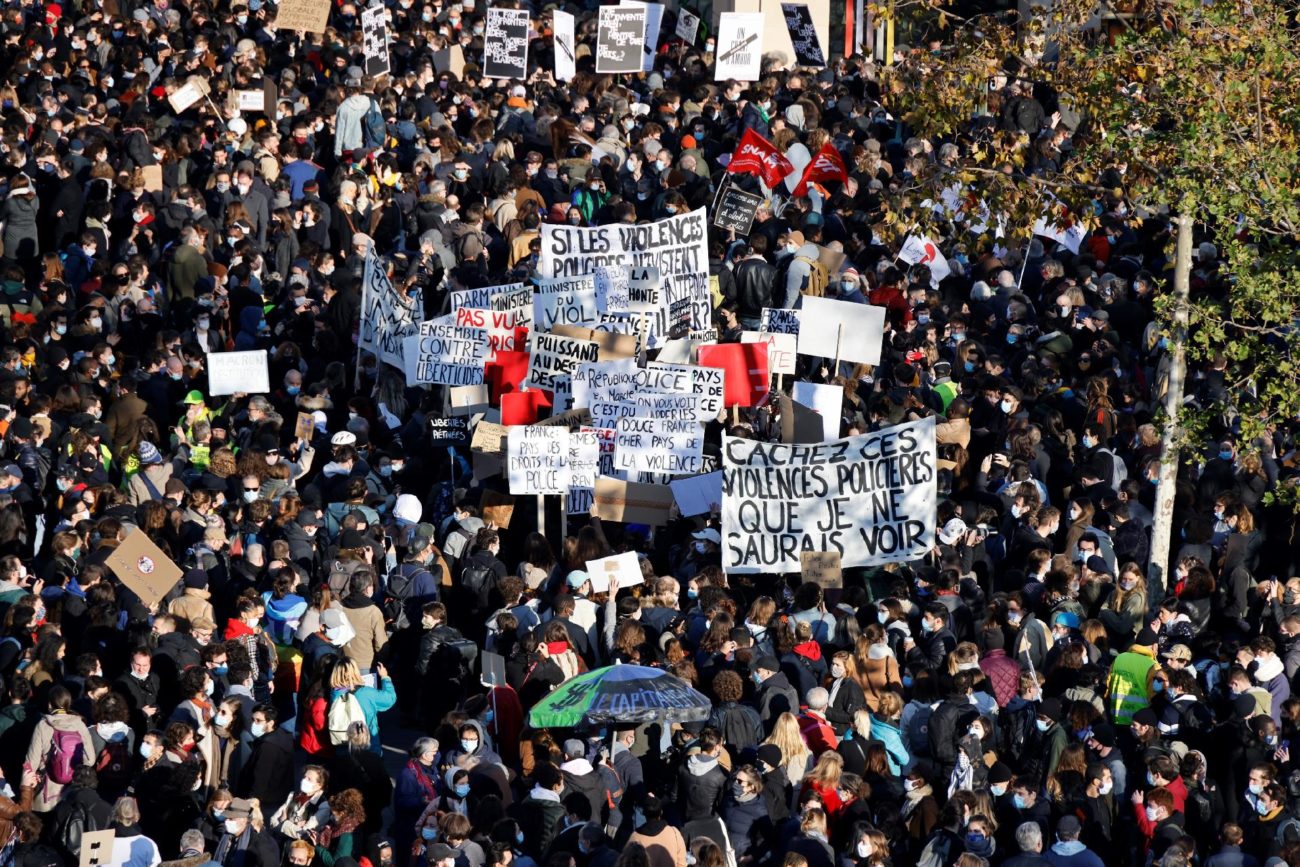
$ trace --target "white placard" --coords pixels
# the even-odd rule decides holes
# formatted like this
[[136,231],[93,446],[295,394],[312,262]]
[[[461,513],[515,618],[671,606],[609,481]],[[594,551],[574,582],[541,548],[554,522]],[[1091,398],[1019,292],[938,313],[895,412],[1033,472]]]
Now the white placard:
[[555,324],[576,325],[589,325],[598,321],[600,313],[594,276],[589,275],[572,277],[552,278],[540,278],[536,280],[537,288],[534,298],[533,319],[539,331],[550,331]]
[[553,31],[555,68],[555,77],[557,81],[570,81],[576,74],[574,15],[556,9],[553,13],[554,27]]
[[607,400],[626,400],[637,390],[636,379],[638,369],[634,358],[579,363],[572,374],[572,387],[575,408],[588,408],[594,399]]
[[253,394],[265,394],[270,392],[267,350],[209,353],[206,360],[209,382],[208,393],[214,397],[238,393]]
[[237,91],[237,108],[241,111],[260,112],[264,111],[265,99],[265,94],[264,90],[258,89],[253,90],[245,90]]
[[932,287],[938,289],[940,282],[951,274],[951,270],[946,258],[935,243],[926,236],[913,236],[908,237],[899,253],[898,258],[910,265],[922,264],[929,267]]
[[648,73],[652,71],[657,50],[664,6],[660,3],[648,2],[644,0],[620,0],[620,6],[638,6],[646,9],[646,22],[644,31],[643,66],[642,71]]
[[819,384],[800,381],[793,384],[791,397],[795,401],[819,414],[822,418],[823,428],[823,440],[828,441],[837,438],[840,432],[843,400],[843,389],[841,385]]
[[797,335],[785,333],[760,332],[746,331],[741,334],[741,343],[766,343],[768,347],[768,357],[769,371],[774,374],[794,375],[797,358]]
[[449,293],[450,307],[453,312],[461,307],[498,310],[507,308],[497,305],[508,303],[495,301],[500,296],[508,296],[512,299],[517,298],[519,292],[526,292],[531,300],[531,288],[521,282],[460,290],[455,290]]
[[798,335],[799,331],[801,311],[796,309],[774,308],[763,308],[761,317],[759,330],[765,332]]
[[418,290],[404,296],[393,287],[385,268],[376,255],[372,246],[368,253],[364,265],[361,319],[358,340],[360,349],[371,352],[379,361],[404,369],[404,342],[407,337],[418,333],[420,324],[424,319],[423,292]]
[[761,56],[764,15],[760,12],[724,12],[720,15],[716,48],[715,81],[734,79],[738,81],[757,81],[761,72]]
[[688,10],[679,7],[675,35],[689,45],[694,44],[698,30],[700,18]]
[[484,367],[489,355],[487,330],[426,322],[420,325],[419,333],[405,338],[405,371],[408,382],[412,384],[439,384],[456,386],[479,385],[484,383]]
[[563,495],[568,493],[570,478],[568,462],[570,433],[567,428],[558,426],[511,426],[507,435],[507,473],[511,495]]
[[702,468],[703,429],[696,421],[671,418],[653,418],[637,415],[618,419],[616,429],[615,466],[617,470],[667,473],[671,475],[699,474]]
[[684,517],[691,517],[709,512],[715,505],[720,507],[722,502],[722,470],[703,475],[671,480],[670,485],[680,513]]
[[571,375],[579,363],[597,361],[600,344],[591,341],[539,332],[531,336],[530,364],[527,385],[551,392],[555,390],[557,377]]
[[780,444],[723,436],[722,556],[724,569],[732,573],[780,573],[801,571],[800,554],[804,551],[839,551],[844,568],[865,567],[915,560],[928,554],[934,546],[936,515],[936,458],[935,417],[928,418],[866,434],[819,444]]
[[192,78],[183,85],[171,93],[168,97],[168,101],[173,111],[179,114],[204,98],[207,91],[201,79]]
[[522,341],[518,329],[528,327],[528,321],[517,311],[501,311],[462,307],[454,312],[456,326],[485,330],[488,347],[488,354],[489,361],[499,351],[526,351],[526,332]]
[[886,308],[820,297],[804,296],[797,345],[799,354],[854,363],[879,364],[884,331]]
[[643,583],[644,579],[637,552],[634,551],[586,562],[587,572],[591,581],[593,594],[608,591],[611,576],[615,577],[620,590]]

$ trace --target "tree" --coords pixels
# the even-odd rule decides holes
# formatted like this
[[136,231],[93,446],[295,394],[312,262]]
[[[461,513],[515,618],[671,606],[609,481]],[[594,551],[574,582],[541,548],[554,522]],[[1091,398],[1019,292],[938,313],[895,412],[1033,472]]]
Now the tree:
[[[1173,275],[1175,224],[1214,244],[1222,267],[1189,276],[1186,349],[1193,373],[1208,365],[1223,371],[1228,405],[1194,405],[1166,418],[1166,464],[1175,463],[1180,445],[1198,444],[1240,424],[1239,442],[1270,448],[1272,425],[1300,415],[1300,272],[1295,249],[1300,230],[1300,57],[1295,50],[1297,31],[1290,4],[1164,0],[1100,22],[1096,0],[1058,0],[1024,20],[1005,12],[958,19],[927,3],[932,22],[945,28],[941,50],[913,54],[881,75],[882,102],[920,136],[956,141],[962,157],[949,167],[930,164],[888,195],[879,234],[894,239],[912,231],[943,231],[973,243],[997,242],[1021,250],[1044,213],[1094,230],[1138,217],[1168,250],[1165,280]],[[1041,139],[1007,127],[1036,125],[1032,104],[1020,115],[1013,89],[1018,83],[1044,105],[1050,137],[1066,127],[1072,151],[1058,162],[1034,159]],[[1173,337],[1179,296],[1172,292],[1159,299],[1160,337]],[[1166,552],[1174,492],[1164,491],[1169,509],[1152,550]],[[1153,575],[1162,579],[1166,562],[1153,555]],[[1294,486],[1277,496],[1297,503]]]

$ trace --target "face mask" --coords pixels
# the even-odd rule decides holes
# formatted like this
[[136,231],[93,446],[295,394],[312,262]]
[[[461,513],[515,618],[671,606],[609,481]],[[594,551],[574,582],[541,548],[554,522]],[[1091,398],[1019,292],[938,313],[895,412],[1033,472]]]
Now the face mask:
[[882,626],[888,623],[889,617],[889,613],[886,611],[878,611],[877,616],[878,621]]
[[431,629],[435,627],[435,622],[432,618],[424,617],[421,621],[422,626],[426,629]]
[[254,503],[258,498],[259,491],[251,491],[242,491],[243,500],[247,503]]
[[226,832],[232,835],[236,835],[240,833],[240,831],[237,820],[226,820],[224,824]]
[[698,554],[702,555],[707,553],[707,543],[696,541],[698,542],[693,543],[693,550]]
[[468,784],[458,784],[453,788],[457,797],[462,798],[466,797],[469,794],[470,788]]
[[1011,507],[1011,513],[1013,517],[1018,519],[1023,513],[1023,509],[1020,505],[1016,504]]
[[1006,336],[1006,343],[1009,345],[1015,345],[1018,340],[1018,335],[1014,333],[1008,333]]
[[1098,786],[1098,792],[1102,795],[1107,795],[1113,790],[1113,780],[1107,780],[1107,781]]
[[211,696],[214,692],[215,686],[215,682],[210,679],[208,679],[205,684],[205,695]]
[[990,792],[995,798],[1000,797],[1005,794],[1007,787],[1004,785],[990,785]]
[[975,849],[982,847],[985,841],[985,835],[978,832],[972,832],[965,835],[968,848]]
[[1256,796],[1262,794],[1263,789],[1263,785],[1255,783],[1250,783],[1248,787],[1250,793]]
[[1153,682],[1153,691],[1157,692],[1161,692],[1165,690],[1165,685],[1163,681],[1157,680]]
[[1001,410],[1006,414],[1011,414],[1013,407],[1013,402],[1009,400],[1003,400],[1000,404]]
[[1145,813],[1149,821],[1154,822],[1158,822],[1159,808],[1155,806],[1147,806],[1145,809]]
[[[1266,815],[1272,810],[1261,799],[1255,803],[1255,809],[1258,814],[1262,816]],[[1148,809],[1148,814],[1150,813],[1150,809]]]
[[978,726],[972,726],[968,729],[968,733],[978,739],[982,739],[984,735],[982,728]]
[[646,821],[645,817],[641,809],[637,808],[634,811],[634,827],[638,829],[644,825]]
[[224,713],[215,715],[214,722],[218,727],[225,728],[229,726],[232,720],[231,714]]
[[1013,796],[1013,805],[1018,810],[1023,810],[1027,808],[1027,804],[1025,798],[1020,794],[1018,793]]
[[462,739],[461,744],[462,750],[467,753],[473,753],[478,747],[478,740],[470,740]]
[[1218,455],[1220,459],[1227,461],[1231,461],[1233,457],[1233,453],[1230,451],[1220,451]]
[[435,828],[426,827],[421,830],[421,835],[424,840],[428,842],[436,841],[437,837],[437,829]]
[[154,748],[152,744],[148,743],[142,743],[139,750],[141,757],[147,760],[153,755]]
[[856,851],[859,859],[868,858],[873,852],[871,841],[864,839],[857,844]]
[[837,664],[831,667],[831,673],[834,678],[838,679],[845,676],[845,668],[843,665]]
[[59,335],[66,335],[67,331],[67,326],[62,324],[55,326],[55,332]]
[[266,728],[264,723],[258,723],[255,722],[251,724],[250,731],[254,737],[262,737],[266,732]]
[[698,598],[698,590],[689,587],[686,594],[688,599],[694,600]]
[[917,789],[922,785],[920,781],[910,779],[904,780],[905,791],[913,791]]
[[924,618],[921,622],[922,631],[928,634],[933,632],[935,628],[933,622]]

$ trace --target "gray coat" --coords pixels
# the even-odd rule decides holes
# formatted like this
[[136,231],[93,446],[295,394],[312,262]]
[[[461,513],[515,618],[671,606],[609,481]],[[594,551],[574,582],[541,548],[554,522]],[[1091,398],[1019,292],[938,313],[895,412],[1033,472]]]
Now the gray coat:
[[0,220],[3,224],[3,254],[5,258],[17,260],[33,258],[39,255],[40,251],[36,223],[39,206],[39,198],[35,196],[18,195],[5,199],[0,211]]

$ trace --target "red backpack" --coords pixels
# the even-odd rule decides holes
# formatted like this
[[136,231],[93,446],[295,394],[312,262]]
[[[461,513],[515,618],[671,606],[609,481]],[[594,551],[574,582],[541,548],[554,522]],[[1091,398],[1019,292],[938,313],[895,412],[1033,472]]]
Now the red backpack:
[[66,785],[72,782],[73,774],[77,766],[83,762],[84,746],[80,733],[55,729],[53,736],[47,766],[48,777],[51,782],[61,785]]

